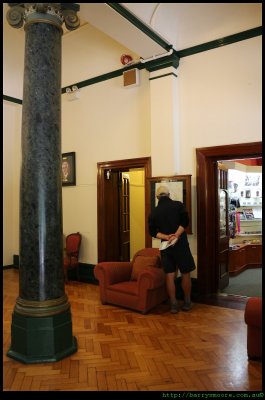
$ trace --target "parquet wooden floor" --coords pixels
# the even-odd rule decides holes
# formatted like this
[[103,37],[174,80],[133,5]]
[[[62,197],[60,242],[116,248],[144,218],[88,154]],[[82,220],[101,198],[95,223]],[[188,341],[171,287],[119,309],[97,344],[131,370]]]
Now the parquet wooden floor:
[[199,391],[262,391],[262,363],[255,361],[248,361],[246,349],[246,340],[247,328],[244,321],[244,311],[195,303],[191,312],[181,312],[175,315],[169,313],[168,304],[162,304],[145,316],[132,311],[109,305],[101,305],[99,298],[99,289],[97,285],[69,281],[65,289],[71,303],[73,330],[78,342],[78,352],[56,363],[30,364],[23,364],[6,356],[10,343],[11,316],[18,293],[18,271],[10,269],[3,272],[4,288],[3,331],[3,347],[4,351],[3,362],[4,391],[163,391],[179,392],[184,391],[194,392]]

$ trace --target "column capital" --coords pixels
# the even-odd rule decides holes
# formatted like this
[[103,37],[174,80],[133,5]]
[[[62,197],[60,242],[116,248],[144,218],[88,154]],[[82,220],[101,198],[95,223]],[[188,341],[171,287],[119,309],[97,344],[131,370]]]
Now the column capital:
[[15,28],[20,28],[24,25],[25,30],[29,24],[41,22],[48,23],[52,24],[56,26],[62,31],[61,25],[65,22],[65,27],[69,30],[73,30],[77,29],[80,25],[80,21],[77,13],[80,9],[79,4],[73,3],[8,3],[9,9],[6,15],[8,23]]

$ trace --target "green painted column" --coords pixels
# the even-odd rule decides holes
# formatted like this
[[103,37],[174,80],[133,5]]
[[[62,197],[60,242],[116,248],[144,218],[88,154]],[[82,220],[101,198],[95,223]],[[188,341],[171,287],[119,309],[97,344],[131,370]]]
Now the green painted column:
[[7,3],[10,7],[7,13],[7,20],[12,27],[21,28],[24,24],[25,42],[22,123],[22,159],[20,183],[20,242],[19,293],[12,316],[11,335],[11,345],[7,355],[12,358],[25,363],[40,363],[57,361],[77,351],[77,342],[72,333],[72,323],[70,305],[64,289],[63,256],[62,204],[61,163],[61,40],[63,22],[70,31],[79,27],[79,19],[76,13],[79,9],[79,5],[72,3]]

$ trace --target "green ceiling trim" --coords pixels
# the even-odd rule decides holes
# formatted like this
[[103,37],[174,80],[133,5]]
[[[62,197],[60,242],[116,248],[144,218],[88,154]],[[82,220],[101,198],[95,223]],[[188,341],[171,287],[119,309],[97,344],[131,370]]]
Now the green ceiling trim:
[[148,26],[129,11],[118,3],[105,3],[119,13],[121,15],[149,37],[163,48],[168,51],[172,48],[172,46],[156,33]]
[[143,64],[145,67],[149,72],[153,72],[157,70],[162,69],[169,67],[173,67],[177,69],[179,65],[179,58],[176,53],[177,52],[173,52],[171,55],[152,60]]
[[161,75],[155,77],[149,78],[150,81],[153,80],[165,77],[172,75],[176,77],[176,78],[179,77],[175,74],[171,72],[172,73],[169,73]]
[[123,71],[123,69],[121,70],[117,70],[101,75],[82,81],[81,82],[73,83],[62,88],[62,94],[66,93],[66,88],[70,88],[75,85],[80,89],[80,88],[88,86],[114,78],[118,77],[118,76],[122,75]]
[[136,68],[140,70],[142,69],[146,69],[151,72],[169,67],[173,67],[177,68],[179,64],[179,59],[177,55],[173,53],[169,56],[162,57],[158,59],[151,60],[145,63],[139,62],[123,68],[85,80],[80,82],[73,83],[69,85],[62,88],[62,94],[66,93],[66,88],[71,87],[75,85],[80,89],[80,88],[88,86],[107,80],[123,75],[123,72]]
[[199,45],[178,51],[176,53],[178,56],[180,58],[196,54],[202,52],[217,48],[234,43],[252,38],[258,36],[262,35],[262,27],[257,27],[252,29],[235,34],[228,36]]
[[[177,69],[179,65],[179,59],[188,56],[220,47],[262,35],[262,27],[258,27],[232,35],[206,43],[178,51],[174,50],[172,54],[145,62],[139,62],[111,72],[104,74],[79,82],[65,86],[61,91],[62,94],[66,93],[66,88],[76,85],[80,88],[88,86],[121,76],[123,72],[135,68],[140,69],[145,69],[152,72],[169,67],[173,67]],[[164,41],[143,23],[127,10],[119,4],[115,3],[106,3],[131,22],[138,28],[161,46],[168,51],[172,49],[173,46]],[[18,104],[22,104],[22,100],[9,96],[3,95],[3,99]]]
[[9,96],[5,95],[3,95],[3,100],[4,100],[18,104],[22,104],[22,100]]

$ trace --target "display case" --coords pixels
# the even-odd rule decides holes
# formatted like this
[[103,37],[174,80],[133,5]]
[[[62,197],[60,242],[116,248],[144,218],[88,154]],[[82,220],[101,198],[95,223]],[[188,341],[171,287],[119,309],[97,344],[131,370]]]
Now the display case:
[[229,198],[230,210],[229,214],[230,226],[230,232],[231,244],[239,243],[246,239],[261,240],[262,236],[262,172],[245,172],[232,169],[228,171],[229,181]]
[[262,266],[262,245],[260,244],[252,245],[254,244],[238,244],[231,247],[229,251],[229,275],[234,276],[242,272],[248,268],[256,268]]

